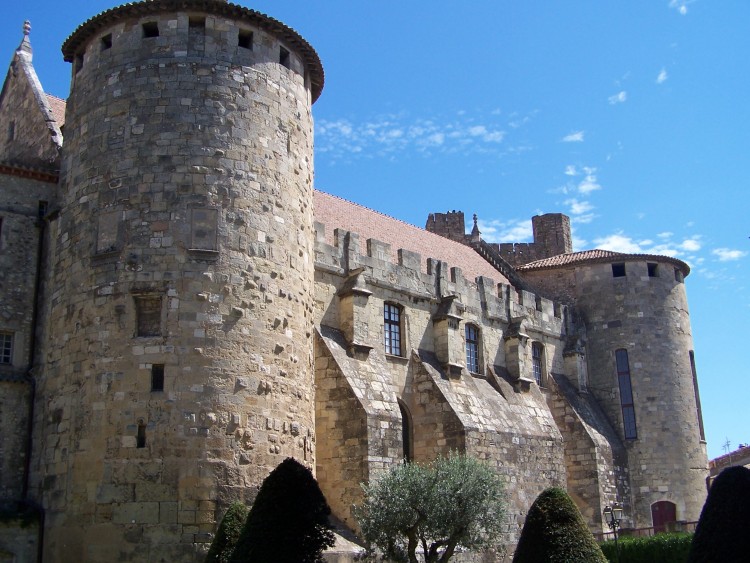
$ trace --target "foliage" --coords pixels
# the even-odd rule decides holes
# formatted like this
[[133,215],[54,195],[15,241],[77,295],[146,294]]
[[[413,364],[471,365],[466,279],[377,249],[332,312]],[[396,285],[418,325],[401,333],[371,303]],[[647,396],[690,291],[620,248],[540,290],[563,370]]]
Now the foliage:
[[688,560],[689,563],[719,562],[728,563],[747,561],[750,556],[750,486],[750,469],[740,466],[724,469],[714,481],[710,489],[695,531]]
[[420,546],[426,563],[444,563],[450,559],[457,547],[480,550],[494,546],[504,523],[505,505],[504,487],[500,477],[488,466],[473,458],[451,452],[447,458],[441,458],[426,466],[413,463],[405,463],[394,467],[375,482],[363,486],[365,497],[363,504],[354,510],[363,535],[371,551],[377,548],[392,561],[416,563],[416,551]]
[[232,563],[322,563],[322,551],[334,544],[335,539],[328,519],[330,508],[311,471],[292,458],[286,458],[263,482],[245,523],[231,559]]
[[[622,537],[618,539],[620,553],[619,558],[619,563],[684,563],[687,558],[693,534],[683,533],[662,533],[649,537]],[[610,562],[618,561],[616,553],[614,540],[610,540],[600,545],[604,554]]]
[[556,487],[545,489],[536,499],[529,510],[512,563],[568,563],[574,561],[578,563],[606,563],[606,559],[575,505],[564,489]]
[[234,502],[228,509],[221,522],[206,558],[205,563],[228,563],[239,537],[248,514],[248,509],[242,502]]

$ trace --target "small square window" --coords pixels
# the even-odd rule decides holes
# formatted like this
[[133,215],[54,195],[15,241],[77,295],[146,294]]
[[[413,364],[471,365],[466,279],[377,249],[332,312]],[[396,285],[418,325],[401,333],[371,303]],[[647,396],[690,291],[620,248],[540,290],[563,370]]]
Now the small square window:
[[626,277],[625,263],[613,263],[612,266],[612,273],[613,277]]
[[77,54],[75,56],[74,65],[76,74],[77,73],[83,68],[84,60],[84,55],[82,54]]
[[189,28],[194,29],[205,29],[206,21],[205,17],[191,16],[189,19]]
[[675,281],[679,283],[683,283],[684,281],[684,276],[682,272],[679,268],[675,268],[674,273],[675,271]]
[[654,263],[647,263],[648,275],[650,277],[658,277],[658,264]]
[[112,46],[112,36],[111,34],[107,34],[101,38],[101,49],[102,51],[110,49]]
[[279,56],[279,61],[282,66],[289,68],[290,66],[290,52],[286,49],[284,47],[280,47]]
[[151,392],[160,392],[164,390],[164,364],[153,364],[151,370]]
[[143,36],[145,38],[153,38],[159,36],[159,28],[157,22],[146,22],[142,24]]
[[252,31],[241,29],[240,28],[238,36],[238,46],[245,49],[252,50],[253,46],[253,35]]

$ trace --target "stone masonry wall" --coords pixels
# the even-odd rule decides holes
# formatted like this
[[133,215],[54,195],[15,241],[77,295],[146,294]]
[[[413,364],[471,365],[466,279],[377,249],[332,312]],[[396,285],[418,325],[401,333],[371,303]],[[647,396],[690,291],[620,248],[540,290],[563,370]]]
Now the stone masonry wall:
[[56,198],[56,186],[50,183],[8,174],[0,174],[0,268],[4,274],[0,278],[0,332],[12,335],[13,343],[12,361],[9,365],[0,363],[0,374],[24,374],[31,367],[29,363],[38,265],[39,239],[43,232],[44,224],[39,218],[41,201],[44,206],[53,205]]
[[335,515],[351,528],[357,528],[351,506],[361,503],[363,496],[361,483],[366,483],[403,458],[402,423],[394,387],[387,373],[385,359],[380,351],[372,350],[367,362],[348,356],[343,334],[323,325],[316,343],[316,381],[317,479]]
[[[429,461],[452,450],[464,451],[490,462],[507,481],[511,506],[508,524],[508,543],[515,542],[530,504],[545,487],[565,484],[565,467],[561,437],[541,391],[532,382],[531,345],[525,338],[544,344],[544,375],[564,369],[562,310],[547,300],[488,279],[466,280],[459,269],[428,259],[427,273],[422,272],[420,255],[399,249],[399,264],[389,262],[390,248],[377,240],[367,240],[367,255],[359,254],[359,240],[355,233],[334,232],[334,245],[326,245],[322,225],[317,225],[316,264],[316,318],[323,331],[353,324],[357,342],[341,342],[338,353],[343,355],[349,345],[348,355],[332,369],[330,352],[318,352],[318,391],[319,449],[322,453],[322,427],[328,435],[352,437],[346,429],[365,420],[355,412],[365,409],[353,400],[358,381],[367,381],[371,394],[390,387],[411,416],[414,460]],[[332,450],[333,460],[318,459],[320,476],[337,466],[337,487],[326,486],[336,495],[344,488],[353,489],[355,476],[342,468],[358,466],[352,456],[362,456],[362,432],[353,449],[331,441],[324,450]],[[383,304],[396,304],[401,307],[402,356],[383,355]],[[470,321],[480,329],[480,374],[472,375],[465,369],[464,325]],[[375,411],[397,413],[393,399],[370,402]],[[444,332],[442,316],[445,310],[458,319],[458,328]],[[401,428],[397,417],[380,421],[401,441]],[[362,300],[356,308],[341,308],[354,288]],[[516,338],[525,342],[509,357],[507,340]],[[448,370],[443,359],[448,353],[458,364]],[[517,335],[520,319],[524,319],[522,338]],[[513,371],[522,382],[517,384],[509,372]],[[372,457],[366,463],[371,468],[377,467]],[[516,363],[512,371],[507,367],[508,361]],[[342,505],[354,501],[350,495]]]
[[552,384],[557,392],[546,395],[553,415],[563,435],[567,476],[567,490],[578,506],[584,518],[592,529],[608,531],[607,525],[602,522],[604,507],[619,502],[630,512],[632,504],[630,494],[626,452],[622,443],[589,393],[579,393],[564,375],[556,375]]
[[24,468],[28,457],[27,446],[27,432],[29,416],[30,384],[21,380],[9,380],[0,375],[0,428],[4,429],[0,435],[0,509],[9,501],[21,500],[24,486]]
[[705,482],[707,467],[705,443],[701,440],[689,353],[693,348],[690,324],[684,285],[671,263],[658,263],[654,275],[650,276],[645,262],[631,260],[625,263],[625,276],[614,278],[611,264],[593,264],[576,269],[577,304],[586,326],[590,389],[620,436],[624,439],[615,350],[627,349],[638,438],[624,440],[627,453],[633,503],[632,527],[648,527],[652,525],[651,504],[664,500],[677,504],[677,520],[697,521],[706,495]]
[[[224,2],[204,2],[196,13],[159,11],[160,2],[143,2],[138,12],[124,6],[121,19],[111,18],[81,46],[73,62],[73,84],[67,107],[62,209],[55,225],[54,258],[50,272],[51,301],[47,314],[46,370],[39,391],[34,486],[47,511],[44,553],[58,561],[193,561],[202,556],[228,503],[237,500],[251,501],[264,477],[287,456],[315,468],[312,336],[312,144],[311,93],[299,52],[255,23],[200,11],[229,9]],[[251,33],[251,45],[241,46],[240,33]],[[163,371],[163,386],[153,383]]]
[[490,245],[511,265],[518,266],[549,257],[572,252],[572,241],[569,217],[563,214],[555,213],[533,216],[532,220],[534,243],[494,243]]

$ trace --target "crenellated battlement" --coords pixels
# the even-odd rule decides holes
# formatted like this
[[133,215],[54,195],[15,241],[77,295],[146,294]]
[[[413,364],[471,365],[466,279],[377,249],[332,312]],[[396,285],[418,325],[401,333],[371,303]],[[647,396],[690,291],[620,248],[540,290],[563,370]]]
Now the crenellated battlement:
[[315,267],[343,277],[354,271],[361,269],[367,284],[408,295],[415,298],[438,302],[450,296],[457,296],[465,309],[477,311],[487,322],[511,323],[521,318],[525,319],[527,327],[545,333],[559,335],[564,333],[564,306],[525,289],[506,283],[498,283],[488,276],[480,276],[473,280],[465,277],[462,269],[435,258],[426,258],[423,265],[423,257],[418,253],[403,249],[396,249],[394,263],[391,245],[372,238],[366,240],[364,255],[359,251],[361,243],[359,234],[341,229],[333,229],[333,244],[326,243],[325,232],[326,226],[316,221]]

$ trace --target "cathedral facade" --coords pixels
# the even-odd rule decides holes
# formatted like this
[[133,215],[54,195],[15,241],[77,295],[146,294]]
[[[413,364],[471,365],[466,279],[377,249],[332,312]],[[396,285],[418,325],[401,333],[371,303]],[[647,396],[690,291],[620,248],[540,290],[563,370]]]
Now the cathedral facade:
[[361,501],[361,485],[401,461],[427,462],[453,450],[488,462],[506,481],[509,505],[505,544],[515,544],[527,510],[543,488],[565,486],[593,530],[602,531],[602,508],[619,502],[624,508],[624,527],[664,529],[670,522],[697,520],[705,497],[707,464],[684,279],[689,266],[671,257],[572,250],[569,219],[560,213],[533,217],[534,243],[489,245],[476,227],[467,235],[463,212],[432,213],[424,230],[313,188],[313,104],[323,90],[324,70],[316,52],[296,31],[264,14],[220,0],[154,0],[127,4],[94,16],[75,30],[62,47],[71,68],[71,91],[66,101],[45,94],[34,69],[28,25],[0,92],[0,422],[0,503],[11,513],[35,515],[31,528],[9,523],[0,530],[0,553],[21,558],[39,553],[48,561],[196,561],[204,553],[227,506],[236,499],[250,503],[264,477],[287,456],[312,468],[339,522],[356,530],[351,507]]

